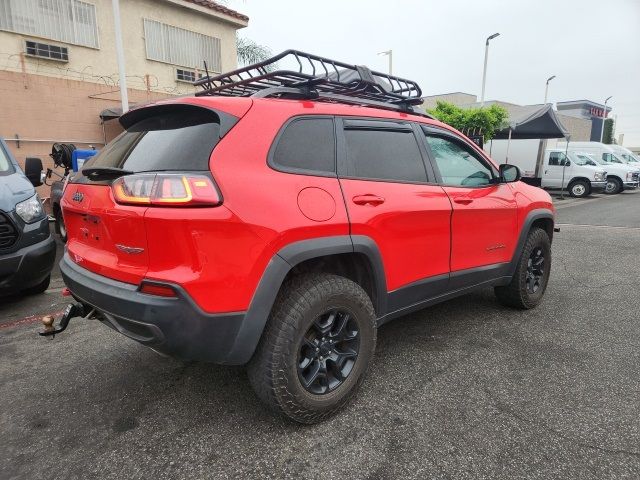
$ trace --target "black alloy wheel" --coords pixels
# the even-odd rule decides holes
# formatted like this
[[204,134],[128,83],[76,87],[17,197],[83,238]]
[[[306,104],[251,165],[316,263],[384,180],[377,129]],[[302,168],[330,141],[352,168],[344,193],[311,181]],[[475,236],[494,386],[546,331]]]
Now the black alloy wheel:
[[298,376],[303,387],[312,394],[321,395],[331,392],[342,385],[351,372],[358,356],[360,344],[359,328],[351,313],[343,309],[331,309],[318,317],[312,324],[302,339],[298,355]]
[[541,286],[544,275],[545,261],[544,254],[542,248],[538,247],[531,252],[528,260],[526,278],[526,289],[529,294],[535,294]]

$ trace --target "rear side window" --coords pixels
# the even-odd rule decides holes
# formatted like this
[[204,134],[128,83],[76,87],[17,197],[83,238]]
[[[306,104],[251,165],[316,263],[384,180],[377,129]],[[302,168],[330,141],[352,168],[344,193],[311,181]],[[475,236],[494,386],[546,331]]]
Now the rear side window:
[[146,118],[132,125],[123,133],[111,142],[98,154],[83,165],[87,167],[113,167],[136,172],[163,171],[203,171],[209,169],[209,160],[213,149],[220,139],[220,130],[219,117],[215,112],[203,109],[191,110],[187,116],[184,111],[166,112]]
[[346,145],[347,167],[347,176],[366,179],[420,183],[427,182],[427,176],[423,160],[414,134],[410,127],[405,129],[398,129],[352,128],[347,127],[344,132]]
[[303,170],[311,172],[328,173],[335,173],[335,144],[334,123],[332,118],[303,118],[294,120],[286,126],[278,141],[272,157],[272,164],[277,169],[298,171]]

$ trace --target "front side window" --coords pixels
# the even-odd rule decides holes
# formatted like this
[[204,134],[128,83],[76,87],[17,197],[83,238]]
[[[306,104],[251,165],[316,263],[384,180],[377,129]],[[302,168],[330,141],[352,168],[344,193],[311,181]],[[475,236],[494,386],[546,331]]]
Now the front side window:
[[623,162],[614,155],[610,153],[602,153],[602,158],[605,162],[612,163],[622,164]]
[[434,159],[439,171],[444,185],[455,186],[464,186],[473,187],[484,186],[492,183],[493,175],[491,168],[473,154],[472,154],[468,148],[457,142],[443,136],[439,136],[428,134],[426,138]]
[[9,159],[2,146],[1,144],[0,146],[0,175],[5,175],[11,173],[13,173],[13,170],[12,165]]
[[332,118],[303,118],[294,120],[286,126],[273,152],[272,162],[277,169],[281,168],[285,170],[306,170],[312,172],[322,172],[331,173],[335,172],[335,144],[334,123]]
[[428,181],[424,163],[413,130],[409,127],[397,129],[353,128],[347,127],[344,132],[346,144],[347,166],[347,176],[355,178],[416,183],[423,183]]
[[566,157],[564,153],[560,152],[550,152],[549,161],[549,165],[552,166],[564,166],[566,162]]

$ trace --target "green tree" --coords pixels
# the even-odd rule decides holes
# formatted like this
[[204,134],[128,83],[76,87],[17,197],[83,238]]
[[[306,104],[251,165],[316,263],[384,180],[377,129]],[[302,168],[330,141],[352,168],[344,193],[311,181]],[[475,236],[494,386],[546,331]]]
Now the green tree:
[[606,118],[608,119],[605,119],[603,136],[603,143],[608,144],[612,144],[613,142],[613,138],[614,120],[610,118]]
[[272,53],[268,47],[261,45],[250,39],[238,36],[236,37],[237,55],[239,66],[245,66],[261,62],[271,57]]
[[427,111],[439,120],[453,127],[467,135],[482,135],[485,142],[489,141],[494,136],[496,131],[506,126],[506,121],[508,117],[508,111],[499,105],[493,105],[483,108],[472,108],[464,109],[447,102],[441,101],[437,101],[436,108]]

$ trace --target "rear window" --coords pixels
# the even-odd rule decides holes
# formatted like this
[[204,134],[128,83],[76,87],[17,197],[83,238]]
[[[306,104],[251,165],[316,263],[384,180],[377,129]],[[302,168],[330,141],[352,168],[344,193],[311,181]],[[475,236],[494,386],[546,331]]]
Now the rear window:
[[101,152],[85,163],[83,167],[106,167],[119,168],[135,172],[164,171],[203,171],[209,169],[209,160],[212,152],[220,138],[219,116],[214,112],[203,109],[191,110],[188,115],[183,111],[163,113],[144,119],[134,124],[107,145]]

